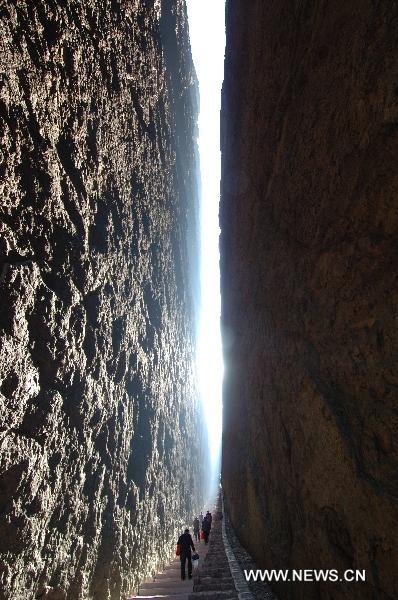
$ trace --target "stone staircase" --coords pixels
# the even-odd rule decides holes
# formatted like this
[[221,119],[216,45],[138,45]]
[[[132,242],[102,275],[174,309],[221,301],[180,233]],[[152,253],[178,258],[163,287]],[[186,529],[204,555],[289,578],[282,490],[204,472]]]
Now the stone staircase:
[[160,598],[164,600],[213,600],[231,600],[239,598],[230,569],[222,534],[221,505],[221,498],[218,497],[214,512],[211,532],[208,545],[203,542],[194,544],[200,557],[198,569],[194,570],[192,580],[187,579],[183,582],[180,577],[180,561],[177,557],[161,572],[157,574],[153,579],[142,584],[137,595],[128,600],[140,600]]
[[201,598],[205,598],[209,600],[219,600],[223,599],[228,600],[239,597],[232,577],[222,537],[222,521],[214,517],[208,551],[205,559],[195,575],[194,580],[193,592],[189,596],[189,600],[198,600]]
[[222,534],[222,523],[221,498],[218,496],[216,507],[213,515],[213,519],[208,551],[197,573],[195,574],[193,592],[189,595],[189,600],[198,600],[201,598],[208,600],[230,600],[238,598],[238,594],[235,588],[234,580],[231,573]]
[[183,582],[180,577],[180,560],[176,557],[165,569],[163,572],[158,573],[152,581],[146,582],[140,586],[138,595],[133,597],[142,600],[150,598],[159,597],[171,600],[188,600],[193,587],[193,580],[187,579]]

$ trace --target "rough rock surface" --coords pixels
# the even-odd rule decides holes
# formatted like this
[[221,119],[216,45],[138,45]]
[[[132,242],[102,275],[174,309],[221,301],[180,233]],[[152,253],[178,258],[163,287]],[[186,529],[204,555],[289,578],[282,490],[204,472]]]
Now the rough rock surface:
[[259,565],[268,568],[366,569],[366,583],[297,583],[274,586],[278,597],[297,599],[397,599],[398,583],[396,576],[398,524],[397,302],[398,160],[398,6],[389,2],[272,2],[235,0],[227,2],[227,49],[222,114],[222,185],[221,224],[222,314],[226,367],[224,397],[223,484],[234,530]]
[[[242,573],[252,571],[256,572],[258,569],[258,565],[253,560],[251,556],[240,543],[230,522],[227,512],[224,512],[224,516],[225,530],[228,542]],[[267,582],[259,580],[255,581],[252,579],[246,582],[249,590],[255,600],[278,600],[272,592]]]
[[200,445],[200,418],[194,371],[197,217],[196,153],[197,83],[191,59],[184,1],[85,0],[36,2],[28,0],[7,1],[1,5],[1,226],[0,452],[0,597],[15,600],[34,598],[53,600],[88,598],[119,600],[131,592],[169,550],[179,525],[202,506],[200,465],[206,463]]

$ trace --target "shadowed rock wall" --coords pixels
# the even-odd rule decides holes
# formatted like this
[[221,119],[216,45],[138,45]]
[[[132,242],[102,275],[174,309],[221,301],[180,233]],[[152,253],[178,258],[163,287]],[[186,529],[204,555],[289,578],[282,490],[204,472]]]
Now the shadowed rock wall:
[[184,1],[150,2],[107,0],[33,2],[9,0],[1,5],[1,203],[0,420],[1,467],[0,480],[0,599],[122,599],[171,551],[179,525],[202,505],[202,466],[207,460],[201,445],[201,419],[194,378],[195,310],[198,207],[196,172],[197,82],[190,55],[186,11]]
[[227,43],[222,112],[222,189],[221,220],[222,316],[226,365],[224,397],[223,481],[231,519],[239,538],[261,566],[271,568],[366,569],[366,583],[281,584],[276,588],[280,599],[397,599],[398,586],[393,567],[397,565],[398,505],[397,327],[398,141],[398,8],[389,2],[272,2],[233,0],[227,2]]

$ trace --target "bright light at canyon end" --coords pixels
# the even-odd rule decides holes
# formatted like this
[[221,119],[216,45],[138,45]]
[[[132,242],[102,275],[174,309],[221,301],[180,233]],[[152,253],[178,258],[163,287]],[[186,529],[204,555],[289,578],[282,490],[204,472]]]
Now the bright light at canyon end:
[[198,372],[200,389],[206,413],[213,467],[217,466],[220,453],[222,418],[222,382],[223,370],[220,327],[219,223],[218,219],[220,184],[220,109],[225,41],[225,0],[187,0],[191,45],[193,58],[199,82],[200,98],[199,133],[199,145],[202,187],[201,200],[201,281],[202,295],[198,353]]

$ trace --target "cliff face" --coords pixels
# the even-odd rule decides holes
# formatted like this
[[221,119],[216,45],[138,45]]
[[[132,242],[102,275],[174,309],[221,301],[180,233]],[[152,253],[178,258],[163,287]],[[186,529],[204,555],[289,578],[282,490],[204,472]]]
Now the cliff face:
[[2,126],[1,171],[1,360],[0,598],[23,599],[124,598],[172,547],[178,526],[201,505],[201,457],[198,407],[193,366],[195,337],[194,294],[197,286],[193,256],[197,241],[196,149],[197,85],[190,53],[184,0],[148,3],[112,0],[29,2],[2,3],[1,102]]
[[366,583],[281,584],[276,588],[281,599],[385,599],[398,597],[394,565],[398,564],[397,391],[397,256],[398,211],[397,146],[398,10],[388,2],[291,3],[227,1],[227,44],[222,114],[222,154],[221,253],[224,341],[226,368],[224,397],[223,481],[232,522],[240,539],[262,567],[287,568],[366,569]]

